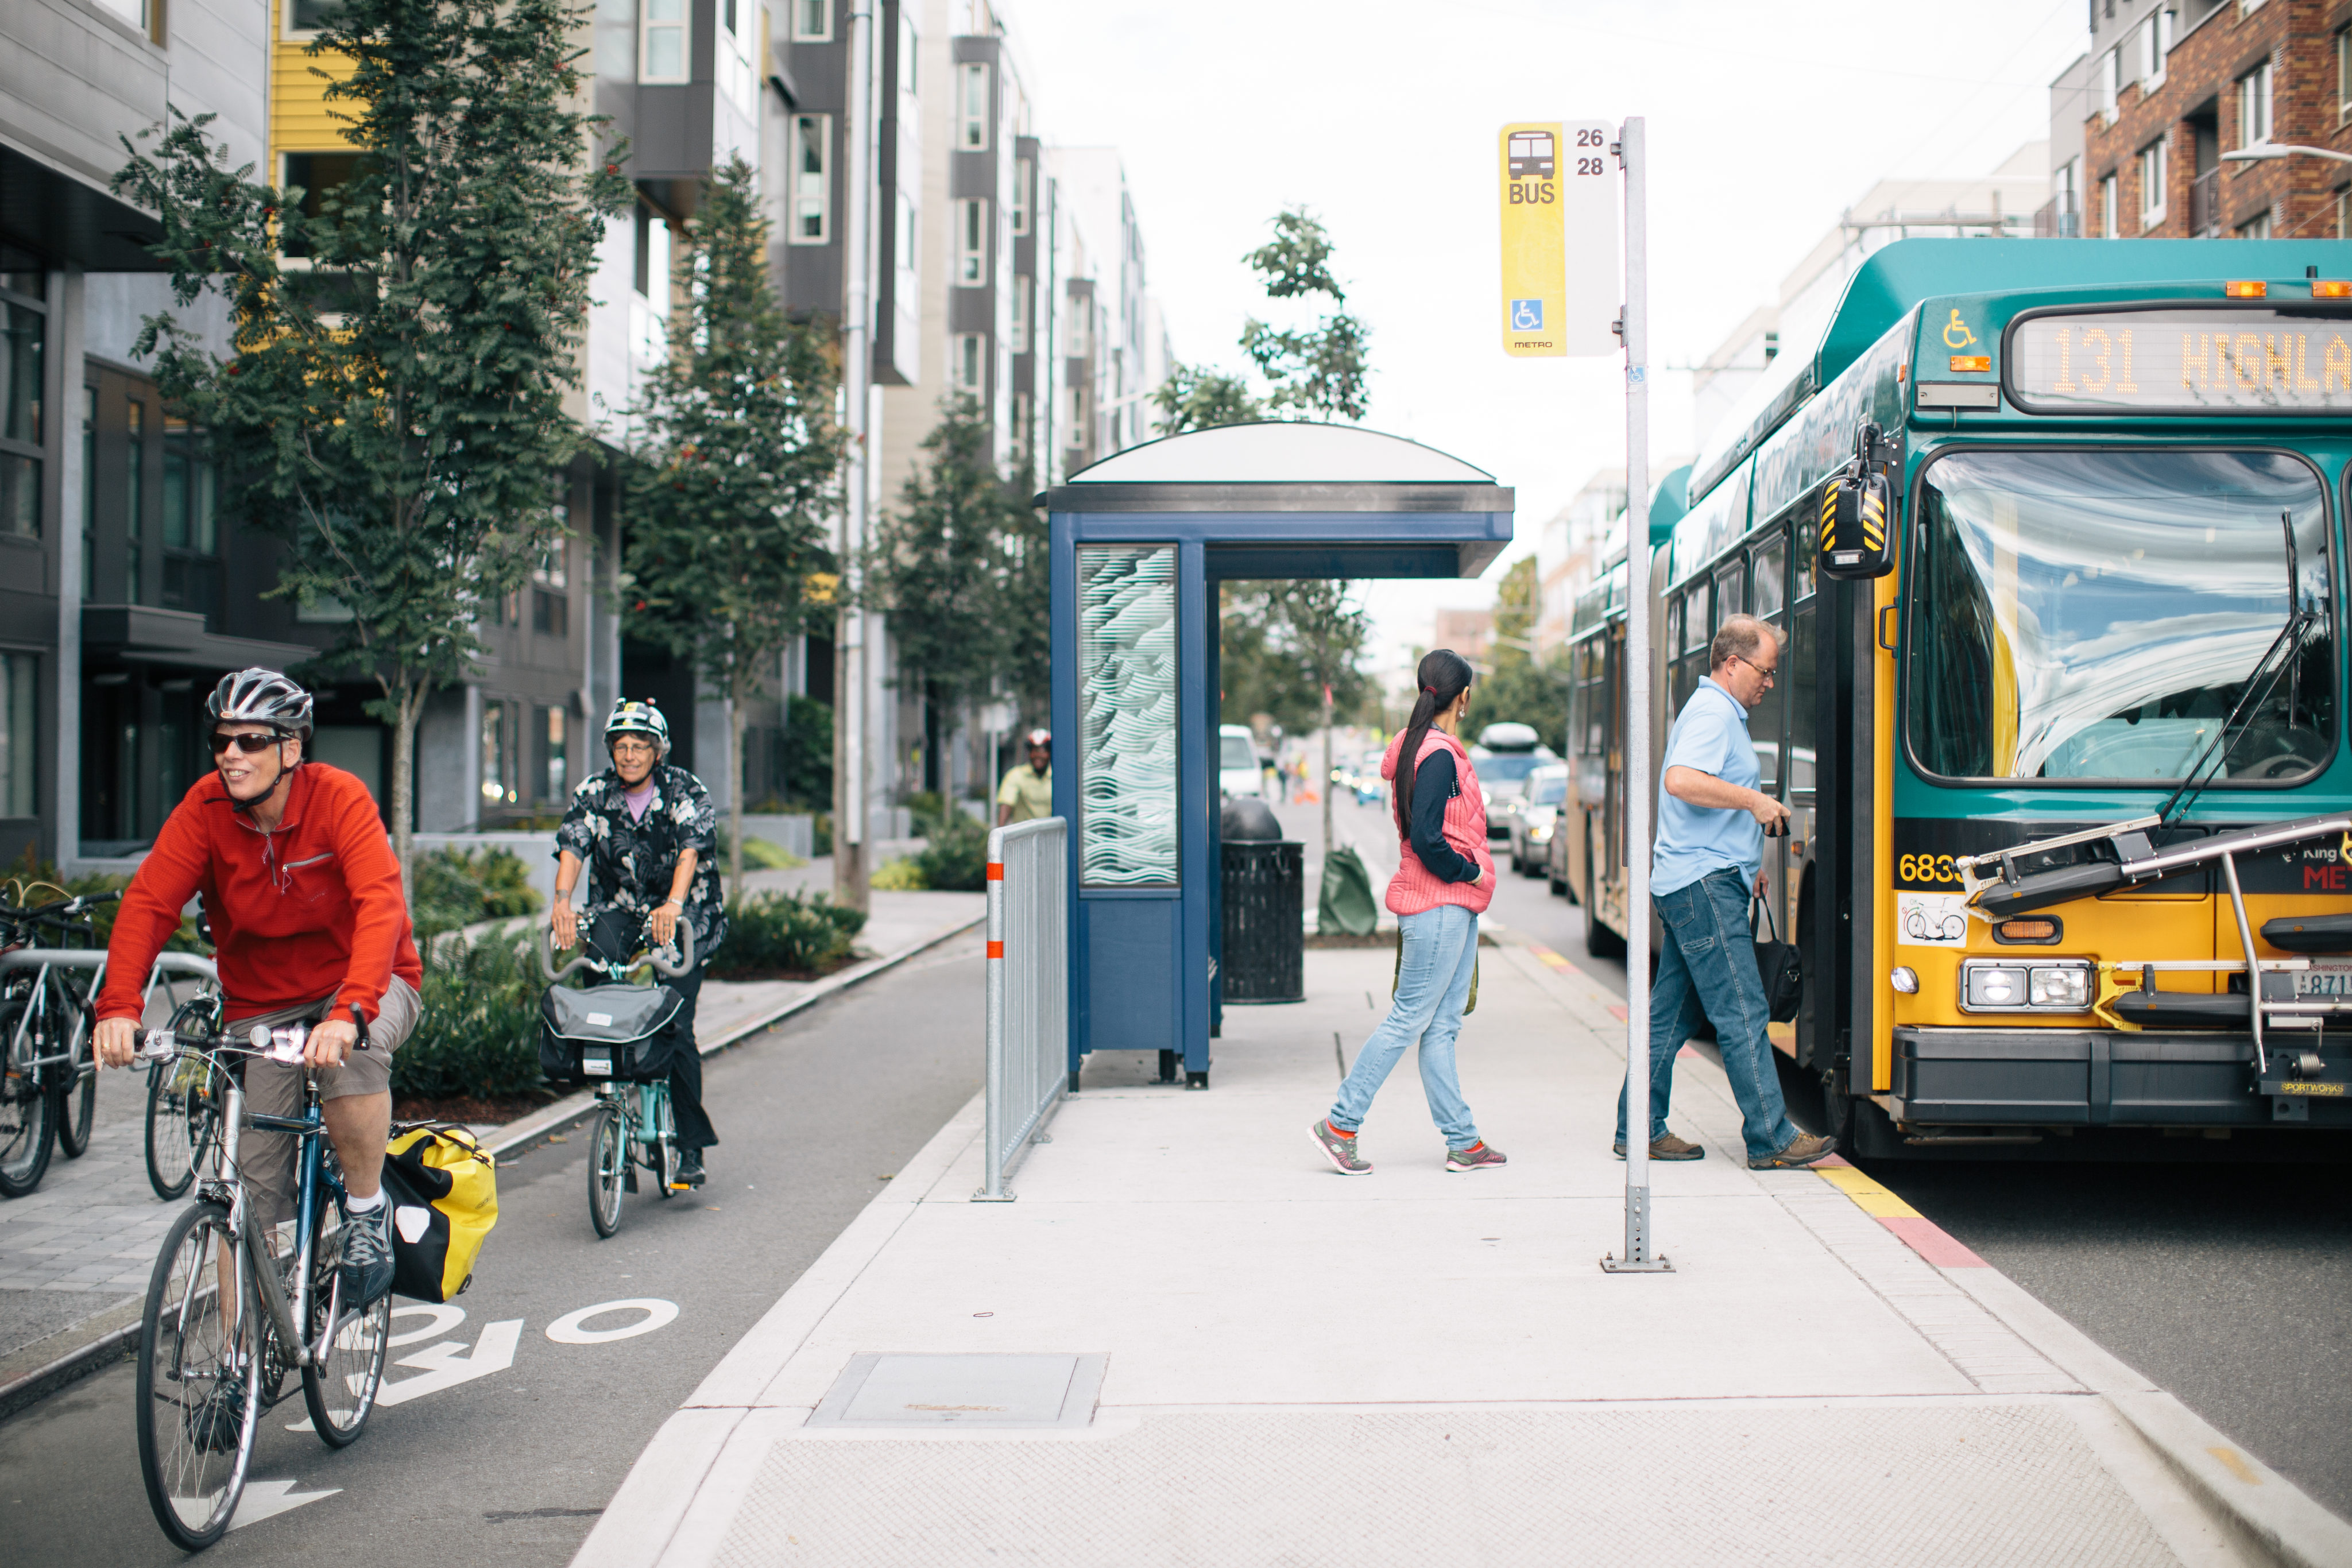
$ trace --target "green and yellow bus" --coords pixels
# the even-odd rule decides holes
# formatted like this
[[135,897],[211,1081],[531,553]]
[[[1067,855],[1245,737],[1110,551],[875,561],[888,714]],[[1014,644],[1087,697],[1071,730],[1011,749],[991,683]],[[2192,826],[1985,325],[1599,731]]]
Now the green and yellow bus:
[[[1751,721],[1766,787],[1793,808],[1791,835],[1765,842],[1776,907],[1806,960],[1802,1010],[1772,1030],[1777,1047],[1823,1083],[1830,1125],[1866,1155],[2116,1148],[2114,1134],[2222,1140],[2240,1128],[2352,1128],[2352,762],[2343,709],[2345,516],[2352,454],[2352,248],[2340,242],[1903,240],[1864,259],[1811,351],[1784,352],[1687,474],[1687,508],[1653,530],[1654,747],[1706,669],[1709,639],[1729,612],[1755,613],[1783,636],[1780,680]],[[1626,929],[1621,742],[1625,570],[1622,556],[1579,603],[1570,651],[1572,793],[1553,877],[1584,903],[1596,953],[1618,946]]]

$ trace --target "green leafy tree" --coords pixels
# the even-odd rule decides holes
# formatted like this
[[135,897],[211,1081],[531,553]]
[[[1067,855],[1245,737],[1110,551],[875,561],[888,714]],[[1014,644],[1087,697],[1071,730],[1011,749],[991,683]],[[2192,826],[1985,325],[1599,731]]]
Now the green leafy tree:
[[347,183],[317,195],[257,183],[206,131],[209,117],[171,121],[150,153],[131,143],[114,188],[157,215],[163,234],[153,246],[183,308],[209,289],[228,301],[233,340],[224,360],[168,311],[147,319],[138,343],[165,398],[210,432],[239,517],[285,544],[278,593],[348,615],[317,667],[364,675],[379,689],[369,711],[394,727],[391,821],[404,874],[413,874],[414,735],[430,693],[466,677],[482,649],[477,628],[482,606],[517,589],[561,536],[558,482],[583,436],[566,413],[604,218],[621,210],[630,189],[613,154],[587,162],[601,122],[577,112],[579,37],[589,11],[555,0],[340,0],[310,50],[348,63],[325,95],[358,158]]
[[1176,364],[1153,397],[1162,434],[1174,434],[1199,429],[1264,420],[1266,411],[1250,391],[1245,378],[1215,371],[1210,367]]
[[[1368,328],[1357,318],[1337,308],[1307,329],[1278,329],[1254,318],[1245,323],[1240,346],[1274,390],[1265,400],[1265,409],[1278,416],[1289,410],[1324,419],[1360,420],[1369,409]],[[1275,238],[1244,258],[1262,278],[1269,299],[1328,298],[1334,307],[1344,305],[1345,294],[1328,265],[1335,248],[1321,225],[1302,206],[1283,211],[1274,221]]]
[[832,563],[824,528],[834,503],[842,443],[833,418],[835,374],[818,329],[790,320],[774,294],[769,269],[770,227],[761,203],[756,172],[738,155],[707,184],[677,271],[683,308],[672,320],[669,354],[649,379],[634,414],[639,443],[626,488],[630,630],[693,661],[703,681],[725,693],[730,705],[730,751],[738,768],[730,793],[728,881],[740,891],[743,740],[748,709],[782,651],[809,621],[808,579]]
[[1518,722],[1534,726],[1544,743],[1565,756],[1567,718],[1567,675],[1560,659],[1538,664],[1533,653],[1533,632],[1538,612],[1537,561],[1530,556],[1515,564],[1498,583],[1494,635],[1487,666],[1474,683],[1463,731],[1474,738],[1488,723]]

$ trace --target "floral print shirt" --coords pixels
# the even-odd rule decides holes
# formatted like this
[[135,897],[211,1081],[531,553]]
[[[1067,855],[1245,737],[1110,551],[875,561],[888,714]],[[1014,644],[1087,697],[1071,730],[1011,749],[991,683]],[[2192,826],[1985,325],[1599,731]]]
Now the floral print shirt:
[[646,917],[669,896],[678,860],[684,850],[697,850],[700,858],[685,899],[681,918],[693,930],[697,967],[707,963],[727,934],[728,923],[713,854],[716,839],[716,810],[703,784],[689,770],[663,763],[649,776],[654,793],[640,821],[632,818],[618,771],[611,768],[586,779],[577,789],[556,834],[558,850],[574,853],[586,867],[588,903],[579,915],[583,927],[614,908]]

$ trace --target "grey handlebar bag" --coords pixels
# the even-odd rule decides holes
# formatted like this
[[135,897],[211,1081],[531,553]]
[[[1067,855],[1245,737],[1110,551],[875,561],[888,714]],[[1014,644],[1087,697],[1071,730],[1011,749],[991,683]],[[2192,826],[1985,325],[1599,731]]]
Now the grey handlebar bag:
[[558,1082],[651,1082],[667,1077],[682,1030],[677,1024],[682,1000],[667,986],[612,984],[580,989],[551,985],[543,994],[541,1062],[548,1077]]

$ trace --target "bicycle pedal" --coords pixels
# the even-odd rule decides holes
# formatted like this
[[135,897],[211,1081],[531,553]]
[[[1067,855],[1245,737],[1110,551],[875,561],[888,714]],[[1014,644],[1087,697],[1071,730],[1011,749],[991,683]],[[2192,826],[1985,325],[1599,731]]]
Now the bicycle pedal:
[[632,1166],[625,1174],[625,1192],[635,1193],[640,1190],[636,1170]]

